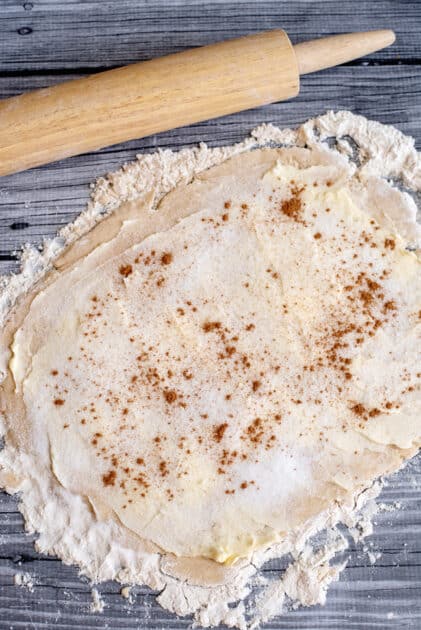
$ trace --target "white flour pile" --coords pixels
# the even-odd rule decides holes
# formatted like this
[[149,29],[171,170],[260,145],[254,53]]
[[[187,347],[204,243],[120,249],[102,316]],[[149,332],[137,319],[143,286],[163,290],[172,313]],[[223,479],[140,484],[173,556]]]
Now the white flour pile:
[[[39,552],[56,555],[68,564],[75,564],[94,582],[116,580],[124,584],[145,584],[161,592],[156,600],[165,608],[179,615],[192,614],[199,625],[205,627],[223,624],[239,628],[254,627],[292,608],[324,603],[329,584],[337,579],[346,564],[343,553],[348,546],[344,528],[356,539],[370,533],[371,518],[376,511],[375,499],[382,488],[378,482],[341,504],[337,502],[265,550],[257,549],[222,571],[219,579],[213,574],[211,580],[199,580],[194,570],[187,578],[170,555],[136,545],[135,535],[129,540],[116,520],[98,519],[88,501],[59,484],[52,474],[28,454],[17,450],[7,441],[6,428],[0,425],[0,434],[5,436],[5,446],[0,453],[0,485],[9,492],[21,494],[19,508],[24,516],[27,530],[40,533],[35,545]],[[346,112],[330,112],[294,130],[265,125],[253,131],[251,137],[232,147],[210,149],[206,145],[178,152],[164,151],[138,157],[136,161],[101,179],[94,185],[91,199],[85,212],[72,224],[65,227],[56,238],[46,242],[42,252],[28,245],[23,253],[21,274],[2,279],[2,292],[0,296],[0,318],[4,321],[17,299],[53,268],[54,262],[64,250],[125,202],[148,199],[153,207],[179,184],[190,182],[196,175],[241,153],[266,146],[306,147],[350,162],[358,175],[361,195],[366,195],[372,217],[381,225],[402,236],[407,248],[415,251],[419,246],[421,232],[416,222],[416,206],[413,193],[421,189],[421,160],[412,140],[395,129]],[[288,555],[292,557],[286,569],[277,580],[264,578],[260,570],[268,561]],[[105,604],[94,589],[92,611],[101,612]],[[131,595],[126,586],[122,591],[124,598]],[[373,563],[377,557],[370,551]],[[342,553],[340,561],[334,559]]]

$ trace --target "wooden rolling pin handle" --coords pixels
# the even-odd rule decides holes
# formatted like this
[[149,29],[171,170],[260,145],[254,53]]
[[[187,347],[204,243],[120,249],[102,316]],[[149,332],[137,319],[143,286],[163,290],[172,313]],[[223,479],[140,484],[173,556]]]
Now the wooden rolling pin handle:
[[299,75],[349,60],[392,43],[391,31],[346,35],[300,44],[294,48],[285,32],[278,30],[236,39],[101,73],[8,99],[0,102],[0,175],[4,175],[132,139],[297,96],[299,89]]
[[297,60],[300,75],[306,74],[341,64],[366,55],[393,44],[395,40],[395,33],[391,30],[380,30],[376,31],[360,32],[333,36],[325,38],[300,43],[294,46],[294,50]]

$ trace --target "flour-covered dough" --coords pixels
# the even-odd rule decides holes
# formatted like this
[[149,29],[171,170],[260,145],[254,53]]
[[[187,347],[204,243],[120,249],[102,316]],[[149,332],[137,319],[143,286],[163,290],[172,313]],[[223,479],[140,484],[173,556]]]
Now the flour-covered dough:
[[[364,504],[380,491],[374,479],[400,468],[421,446],[420,363],[421,293],[417,245],[421,236],[412,192],[421,189],[421,162],[412,140],[394,129],[345,112],[329,113],[290,131],[264,125],[241,144],[222,148],[205,147],[149,154],[98,181],[86,211],[40,251],[25,249],[22,272],[3,281],[0,296],[0,434],[5,440],[0,455],[0,486],[18,494],[28,531],[37,532],[37,551],[57,555],[96,582],[113,579],[125,584],[145,584],[159,591],[159,604],[178,614],[194,613],[198,625],[254,626],[280,612],[289,600],[307,605],[324,602],[327,587],[346,565],[329,562],[347,543],[335,526],[339,521],[353,527]],[[264,562],[290,553],[294,559],[281,579],[248,596]],[[325,527],[327,544],[316,552],[306,542]]]
[[358,205],[358,197],[349,182],[350,170],[314,151],[269,149],[238,156],[167,195],[154,215],[139,205],[117,233],[97,244],[93,235],[89,253],[51,275],[47,285],[38,288],[13,334],[7,402],[15,442],[29,445],[64,487],[88,499],[100,518],[114,518],[132,532],[176,556],[209,558],[228,563],[285,537],[289,531],[395,468],[420,446],[421,422],[417,384],[419,377],[420,288],[419,263],[414,253],[405,250],[403,239],[383,227]]

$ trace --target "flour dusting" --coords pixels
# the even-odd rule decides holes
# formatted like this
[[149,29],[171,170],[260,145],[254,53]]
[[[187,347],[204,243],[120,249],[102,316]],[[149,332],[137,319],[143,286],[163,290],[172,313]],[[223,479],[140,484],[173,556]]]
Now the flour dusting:
[[105,603],[102,598],[101,595],[96,588],[93,588],[91,592],[92,602],[90,606],[90,612],[93,613],[102,613],[105,607]]
[[32,575],[27,572],[19,572],[14,575],[14,584],[23,588],[25,588],[31,592],[34,592],[34,581]]

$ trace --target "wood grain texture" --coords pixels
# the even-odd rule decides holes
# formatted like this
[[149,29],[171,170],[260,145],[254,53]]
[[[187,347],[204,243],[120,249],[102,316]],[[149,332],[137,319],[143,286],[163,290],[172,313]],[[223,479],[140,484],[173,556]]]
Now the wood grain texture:
[[[363,1],[355,0],[247,1],[155,0],[0,0],[0,98],[113,67],[265,29],[285,28],[293,42],[355,30],[393,28],[397,34],[397,44],[366,59],[303,78],[300,96],[291,102],[281,103],[146,138],[0,179],[0,273],[18,269],[14,251],[28,241],[39,243],[81,212],[89,195],[88,183],[134,157],[136,153],[164,148],[177,149],[203,140],[214,146],[241,140],[253,127],[267,121],[282,126],[293,126],[328,109],[347,109],[390,124],[415,137],[421,149],[421,3],[416,0]],[[391,479],[381,498],[387,504],[401,503],[401,509],[377,515],[374,534],[367,541],[371,549],[382,554],[372,567],[362,545],[350,545],[348,567],[330,591],[326,606],[296,611],[266,624],[267,628],[291,630],[369,630],[398,629],[419,630],[421,626],[421,455]],[[120,597],[118,584],[106,583],[98,587],[107,605],[102,614],[90,613],[91,586],[78,576],[75,567],[66,567],[58,560],[37,555],[33,547],[34,536],[24,534],[22,516],[16,511],[16,499],[0,493],[0,629],[58,628],[66,630],[85,628],[135,629],[188,628],[192,619],[177,619],[156,605],[151,590],[137,587],[135,602],[131,605]],[[14,575],[20,571],[30,572],[35,582],[34,593],[13,584]],[[266,567],[267,576],[275,576],[281,567],[277,562]]]
[[384,30],[357,32],[335,35],[306,41],[293,45],[300,76],[354,61],[391,45],[395,42],[396,37],[393,30]]

